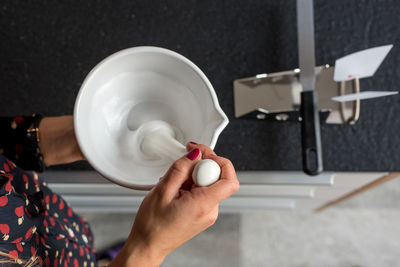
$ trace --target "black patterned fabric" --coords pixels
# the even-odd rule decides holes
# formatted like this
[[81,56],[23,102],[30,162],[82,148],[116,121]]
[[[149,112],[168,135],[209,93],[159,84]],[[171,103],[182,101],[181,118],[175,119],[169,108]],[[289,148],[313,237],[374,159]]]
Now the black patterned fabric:
[[95,266],[95,252],[93,248],[93,237],[89,226],[85,220],[79,217],[63,199],[48,188],[46,184],[36,172],[23,170],[19,168],[12,162],[0,155],[0,251],[6,252],[21,259],[28,259],[32,256],[37,256],[41,266]]
[[31,114],[33,115],[27,115],[15,117],[0,117],[0,153],[17,164],[20,167],[26,170],[33,170],[41,172],[44,170],[44,164],[42,155],[41,155],[35,138],[30,138],[27,130],[33,125],[35,120],[42,115]]
[[26,135],[26,131],[31,125],[35,115],[28,115],[14,118],[0,118],[0,157],[0,251],[27,261],[33,256],[37,257],[41,266],[95,266],[95,252],[93,248],[93,237],[88,224],[84,219],[79,217],[63,199],[48,188],[46,182],[34,171],[27,171],[23,169],[36,170],[41,170],[37,160],[37,155],[31,140]]

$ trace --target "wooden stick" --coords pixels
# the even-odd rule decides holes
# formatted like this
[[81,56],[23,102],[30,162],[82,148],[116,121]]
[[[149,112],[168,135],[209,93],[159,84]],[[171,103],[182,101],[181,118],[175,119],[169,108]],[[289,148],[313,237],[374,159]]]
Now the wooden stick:
[[347,194],[332,201],[326,203],[314,210],[314,212],[319,212],[327,208],[349,199],[359,194],[379,185],[380,185],[397,177],[400,176],[400,172],[393,172],[379,178],[355,190]]

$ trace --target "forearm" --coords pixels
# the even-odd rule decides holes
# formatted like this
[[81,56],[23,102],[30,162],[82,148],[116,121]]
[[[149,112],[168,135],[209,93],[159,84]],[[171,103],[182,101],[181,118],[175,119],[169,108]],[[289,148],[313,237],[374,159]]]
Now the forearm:
[[42,120],[39,127],[40,139],[39,146],[46,165],[55,165],[68,163],[84,159],[76,141],[73,124],[73,116],[60,116],[58,117],[47,117]]
[[39,171],[43,171],[45,165],[53,165],[69,163],[79,160],[83,160],[84,158],[77,144],[74,132],[73,117],[71,116],[48,117],[41,119],[41,116],[33,114],[19,117],[6,117],[0,118],[0,153],[14,162],[23,169]]

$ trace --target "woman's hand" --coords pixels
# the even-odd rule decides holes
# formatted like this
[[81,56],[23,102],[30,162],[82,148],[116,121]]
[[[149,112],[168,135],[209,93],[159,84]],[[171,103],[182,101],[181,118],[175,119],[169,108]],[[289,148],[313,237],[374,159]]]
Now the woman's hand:
[[69,116],[47,117],[43,118],[39,126],[39,130],[40,138],[39,147],[44,159],[45,165],[53,165],[69,163],[80,160],[84,160],[84,158],[77,143],[74,131],[73,116]]
[[[126,243],[120,253],[109,266],[159,266],[167,255],[173,250],[210,226],[215,222],[218,216],[218,207],[220,202],[230,196],[238,190],[239,185],[233,165],[229,160],[218,156],[209,148],[203,145],[197,145],[189,143],[187,147],[191,152],[174,163],[156,186],[146,196],[139,209],[131,232]],[[196,163],[203,158],[211,158],[221,166],[221,177],[217,182],[207,187],[198,187],[193,184],[191,174]]]

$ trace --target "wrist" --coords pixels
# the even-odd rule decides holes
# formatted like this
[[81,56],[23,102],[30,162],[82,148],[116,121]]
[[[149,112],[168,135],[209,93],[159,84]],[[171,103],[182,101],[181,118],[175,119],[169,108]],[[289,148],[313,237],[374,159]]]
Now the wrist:
[[166,256],[161,253],[154,247],[138,242],[135,240],[128,239],[123,248],[114,260],[113,260],[109,266],[110,267],[118,266],[119,267],[133,267],[140,266],[157,267],[161,265]]
[[75,138],[72,116],[62,116],[58,117],[47,117],[42,120],[39,126],[40,140],[39,144],[40,150],[44,158],[46,165],[53,165],[62,164],[84,159]]

